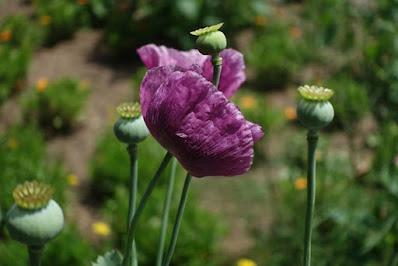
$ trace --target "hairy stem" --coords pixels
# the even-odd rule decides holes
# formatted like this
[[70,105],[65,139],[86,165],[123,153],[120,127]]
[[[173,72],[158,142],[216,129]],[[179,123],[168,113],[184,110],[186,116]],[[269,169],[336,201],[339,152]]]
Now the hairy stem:
[[39,266],[41,265],[41,261],[43,249],[45,247],[41,246],[28,246],[29,260],[29,266]]
[[184,211],[188,197],[190,184],[191,184],[192,176],[188,173],[185,179],[180,201],[174,226],[168,250],[163,266],[167,266],[170,264],[176,245],[179,232],[181,224]]
[[135,237],[135,232],[137,223],[145,207],[147,202],[155,187],[161,175],[166,168],[173,156],[170,152],[167,152],[163,159],[161,164],[153,177],[147,187],[134,214],[129,227],[128,233],[127,244],[123,259],[122,266],[128,266],[128,262],[130,257],[131,248],[130,248],[132,244]]
[[[137,195],[138,177],[138,167],[137,148],[137,144],[128,145],[127,150],[129,154],[130,162],[130,183],[129,200],[129,204],[127,229],[129,228],[133,218],[136,208]],[[138,265],[137,253],[134,238],[131,247],[131,256],[129,265],[136,266]]]
[[218,54],[213,56],[212,55],[213,73],[213,83],[218,90],[220,79],[222,67],[222,57]]
[[172,162],[172,167],[169,179],[166,195],[163,208],[162,222],[159,241],[157,257],[156,266],[161,266],[162,264],[163,259],[164,247],[166,236],[168,221],[171,203],[173,191],[175,183],[175,179],[177,164],[177,160],[174,158]]
[[313,216],[315,204],[316,182],[316,160],[315,155],[318,139],[318,132],[313,130],[309,130],[307,137],[308,145],[308,158],[307,165],[308,163],[307,176],[307,197],[306,218],[305,223],[304,246],[304,266],[311,266],[311,246],[312,230]]

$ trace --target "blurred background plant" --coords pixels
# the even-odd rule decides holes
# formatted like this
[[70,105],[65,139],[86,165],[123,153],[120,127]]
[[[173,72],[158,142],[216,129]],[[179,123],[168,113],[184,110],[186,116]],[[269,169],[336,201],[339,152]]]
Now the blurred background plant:
[[49,82],[46,78],[42,78],[37,81],[35,88],[25,95],[22,103],[25,120],[29,122],[36,122],[38,126],[47,132],[47,136],[59,132],[65,132],[69,131],[75,126],[78,121],[78,117],[82,111],[89,95],[90,89],[89,84],[76,80],[65,78],[53,82]]
[[[192,49],[194,40],[188,33],[195,28],[223,21],[230,46],[244,52],[248,81],[232,99],[248,119],[263,126],[266,138],[256,146],[254,168],[245,177],[229,179],[219,178],[195,179],[173,265],[233,265],[249,261],[258,265],[296,265],[301,255],[305,200],[305,137],[296,120],[295,104],[297,84],[312,83],[336,90],[333,102],[336,114],[333,124],[326,130],[317,155],[319,181],[314,248],[314,264],[319,265],[342,265],[363,266],[396,265],[398,250],[397,200],[398,182],[398,105],[397,20],[398,2],[394,0],[367,1],[363,0],[284,1],[242,0],[223,1],[193,0],[154,1],[76,0],[42,0],[28,1],[2,0],[0,4],[0,142],[3,147],[0,151],[0,204],[3,215],[12,203],[11,191],[16,184],[25,180],[40,179],[56,187],[56,195],[66,211],[69,228],[47,249],[45,261],[57,265],[87,265],[96,255],[113,246],[122,248],[127,204],[128,159],[125,147],[116,140],[110,128],[114,118],[114,108],[128,98],[138,99],[140,83],[146,71],[136,56],[135,49],[148,42],[172,46],[178,49]],[[140,262],[152,266],[165,187],[163,178],[139,227]],[[140,145],[140,193],[165,152],[151,137]],[[0,265],[17,266],[24,264],[26,253],[0,229]],[[179,169],[177,192],[181,189],[183,170]],[[172,219],[176,210],[173,204]]]
[[38,29],[30,23],[29,19],[24,16],[16,15],[18,16],[9,16],[0,22],[0,104],[11,94],[20,91],[24,86],[24,80],[33,50],[40,44],[40,33]]

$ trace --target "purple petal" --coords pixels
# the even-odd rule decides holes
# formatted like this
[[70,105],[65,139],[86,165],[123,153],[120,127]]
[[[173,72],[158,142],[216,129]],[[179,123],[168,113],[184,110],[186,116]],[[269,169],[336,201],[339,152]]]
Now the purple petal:
[[[144,119],[150,131],[163,147],[172,152],[190,174],[197,177],[222,175],[227,176],[239,175],[248,171],[252,163],[253,155],[253,143],[263,134],[259,126],[245,120],[237,107],[233,104],[207,80],[197,73],[192,71],[179,71],[169,72],[173,68],[167,67],[159,67],[150,70],[145,77],[141,87],[141,100]],[[161,82],[152,80],[160,78]]]
[[168,48],[164,46],[157,46],[153,44],[149,44],[137,49],[137,53],[138,53],[141,59],[147,68],[150,69],[154,67],[170,65],[176,65],[183,68],[190,69],[192,65],[196,64],[197,65],[202,66],[208,57],[202,54],[198,50],[182,51],[177,50],[172,48]]
[[[211,61],[211,57],[202,54],[197,50],[181,51],[163,46],[157,46],[153,44],[148,44],[138,49],[137,52],[141,59],[148,69],[159,66],[176,65],[182,68],[189,69],[194,68],[195,71],[203,75],[207,80],[212,81],[213,67]],[[242,54],[234,49],[225,49],[220,54],[223,60],[219,89],[221,91],[229,98],[235,93],[246,78],[245,73],[245,66]],[[191,65],[196,65],[200,67],[203,73],[196,68],[198,67]]]
[[[219,54],[223,59],[222,63],[222,67],[219,88],[219,90],[223,92],[227,98],[229,98],[234,95],[246,78],[245,71],[245,66],[243,56],[241,53],[233,49],[225,49]],[[210,57],[208,60],[204,63],[203,68],[203,74],[208,80],[212,81],[213,68]]]

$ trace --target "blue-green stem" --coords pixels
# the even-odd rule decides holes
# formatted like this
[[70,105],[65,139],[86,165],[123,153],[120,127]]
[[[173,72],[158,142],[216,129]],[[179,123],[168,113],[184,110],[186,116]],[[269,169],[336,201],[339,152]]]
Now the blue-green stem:
[[186,176],[182,192],[181,197],[179,204],[176,218],[172,233],[172,234],[167,254],[164,261],[163,266],[167,266],[170,264],[176,245],[180,228],[182,220],[183,215],[188,197],[190,184],[191,184],[192,176],[188,173]]
[[28,246],[29,260],[29,266],[41,266],[41,261],[43,249],[45,247],[41,246]]
[[170,176],[168,182],[167,190],[163,208],[162,221],[161,227],[160,234],[158,249],[156,264],[156,266],[161,266],[162,264],[163,259],[164,247],[166,237],[168,221],[170,209],[175,182],[175,178],[177,165],[177,160],[174,158],[172,162],[172,166]]
[[167,152],[162,161],[157,171],[150,181],[147,187],[133,216],[133,218],[129,226],[127,241],[126,249],[124,255],[122,265],[124,266],[128,266],[128,262],[131,255],[131,246],[135,237],[136,226],[139,219],[145,207],[147,202],[155,187],[161,175],[166,168],[173,156],[170,152]]
[[222,57],[218,54],[212,56],[213,72],[213,83],[217,89],[219,86],[220,79],[222,67]]
[[304,266],[311,266],[311,247],[312,231],[312,227],[314,212],[315,203],[316,185],[316,156],[315,156],[318,139],[318,132],[314,130],[309,130],[307,135],[308,149],[308,158],[307,165],[308,163],[307,176],[307,197],[306,218],[305,222],[304,245]]
[[[137,148],[137,144],[130,144],[127,148],[130,160],[130,181],[129,202],[128,219],[127,223],[128,229],[132,221],[135,212],[136,206],[137,197],[138,177],[138,167]],[[135,243],[135,238],[133,241],[131,248],[131,256],[129,265],[136,266],[138,265],[138,261]]]

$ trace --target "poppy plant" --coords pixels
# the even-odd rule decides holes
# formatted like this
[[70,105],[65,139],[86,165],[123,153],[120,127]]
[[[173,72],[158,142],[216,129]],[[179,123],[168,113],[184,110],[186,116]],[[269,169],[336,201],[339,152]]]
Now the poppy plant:
[[253,144],[263,136],[261,127],[246,120],[236,106],[227,99],[225,95],[203,76],[203,68],[191,65],[189,69],[173,65],[154,67],[148,71],[141,85],[140,98],[142,109],[142,114],[149,130],[159,143],[176,157],[184,168],[192,175],[196,177],[213,176],[230,176],[241,175],[249,170],[253,160]]

